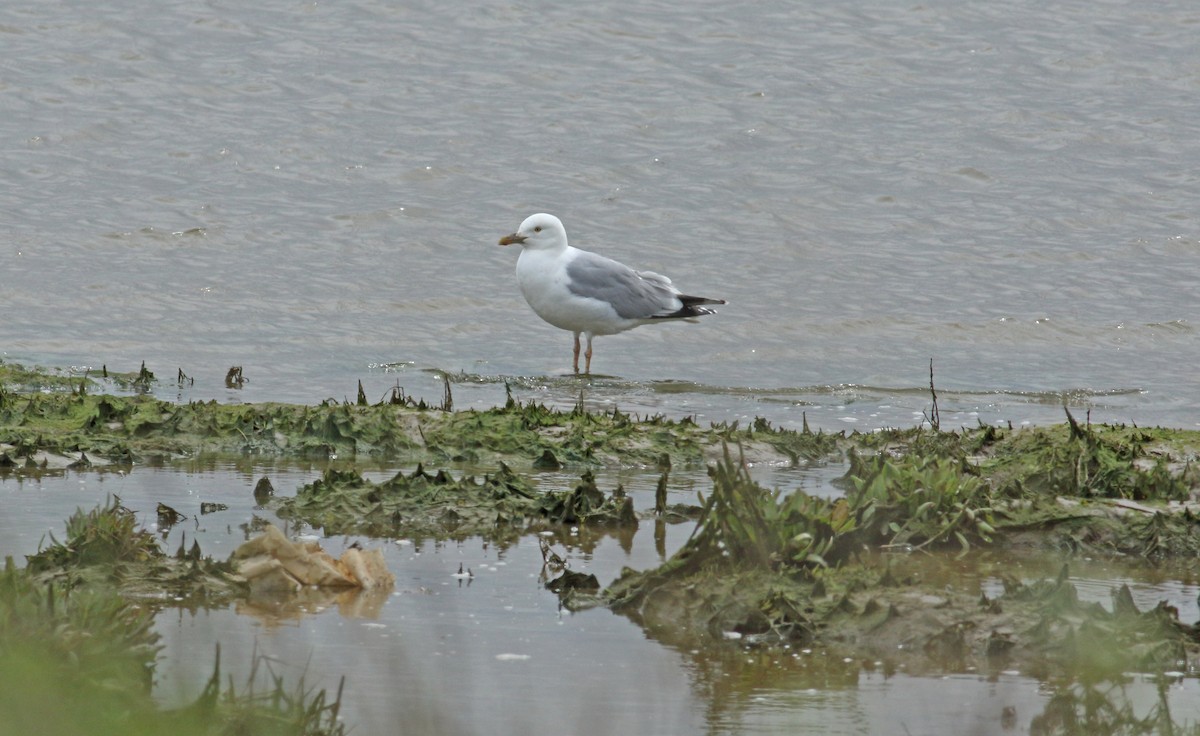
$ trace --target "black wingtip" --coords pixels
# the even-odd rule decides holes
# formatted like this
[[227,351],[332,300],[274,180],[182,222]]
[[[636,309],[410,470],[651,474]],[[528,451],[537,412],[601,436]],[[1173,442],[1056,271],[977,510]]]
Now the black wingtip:
[[685,307],[712,304],[719,304],[723,305],[727,303],[725,299],[717,299],[685,295],[678,295],[678,297]]
[[655,319],[687,319],[706,315],[717,314],[716,310],[708,308],[703,305],[723,305],[727,303],[725,300],[685,295],[676,296],[682,303],[682,307],[675,312],[656,316]]

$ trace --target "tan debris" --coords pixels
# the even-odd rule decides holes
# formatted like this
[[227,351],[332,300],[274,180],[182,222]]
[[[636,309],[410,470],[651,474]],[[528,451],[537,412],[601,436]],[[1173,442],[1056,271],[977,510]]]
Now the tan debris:
[[372,589],[394,585],[394,576],[388,571],[380,550],[363,550],[352,548],[345,551],[340,559],[336,559],[324,551],[317,542],[292,542],[275,525],[267,525],[263,534],[241,545],[234,553],[238,574],[248,580],[254,592],[298,590],[303,586]]

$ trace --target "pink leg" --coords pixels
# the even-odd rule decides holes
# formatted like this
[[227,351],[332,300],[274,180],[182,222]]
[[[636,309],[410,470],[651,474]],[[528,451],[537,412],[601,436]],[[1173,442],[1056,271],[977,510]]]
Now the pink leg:
[[[578,365],[580,350],[580,332],[574,332],[574,346],[573,355],[574,353],[573,366],[574,372],[577,376],[579,374]],[[589,364],[590,366],[590,340],[589,342],[589,348],[587,356]]]
[[585,355],[585,374],[590,375],[590,362],[593,354],[592,343],[593,336],[589,333],[587,336],[587,345]]

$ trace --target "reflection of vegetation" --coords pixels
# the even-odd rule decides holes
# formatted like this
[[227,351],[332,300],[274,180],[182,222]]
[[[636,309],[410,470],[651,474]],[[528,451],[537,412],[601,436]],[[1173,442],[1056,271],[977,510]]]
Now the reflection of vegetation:
[[958,463],[914,458],[872,460],[862,476],[854,475],[845,499],[817,499],[798,492],[786,497],[757,487],[742,464],[728,457],[711,471],[715,483],[694,534],[673,558],[657,569],[640,573],[628,571],[606,591],[612,607],[635,618],[659,637],[688,646],[733,637],[758,643],[837,643],[891,658],[904,651],[941,667],[960,668],[971,662],[979,669],[1009,659],[1048,671],[1116,675],[1128,668],[1161,669],[1180,666],[1200,635],[1166,606],[1139,612],[1126,589],[1111,614],[1097,604],[1082,604],[1064,569],[1056,580],[1028,584],[1006,578],[1004,595],[992,601],[976,593],[922,588],[917,577],[905,574],[905,557],[880,570],[860,553],[900,540],[911,547],[989,539],[1004,532],[1004,524],[990,525],[992,494],[987,484]]
[[1139,717],[1123,688],[1124,680],[1073,682],[1059,684],[1042,712],[1032,719],[1029,732],[1033,736],[1050,736],[1084,734],[1091,736],[1157,736],[1165,734],[1180,736],[1200,734],[1200,724],[1182,725],[1173,722],[1168,703],[1168,679],[1161,675],[1157,679],[1158,703],[1147,713]]
[[149,693],[158,645],[151,608],[126,601],[112,585],[83,583],[127,577],[150,560],[166,560],[150,534],[133,529],[132,516],[115,501],[88,513],[79,512],[69,521],[66,542],[56,543],[31,558],[28,567],[18,570],[8,558],[0,582],[0,733],[79,734],[263,734],[341,734],[345,728],[336,721],[341,697],[329,702],[324,691],[287,688],[279,677],[272,677],[266,690],[256,689],[253,674],[244,689],[221,688],[219,665],[200,697],[191,705],[175,711],[161,711]]
[[[701,427],[695,420],[632,416],[618,411],[559,411],[512,400],[499,409],[454,412],[415,401],[399,392],[380,404],[327,402],[318,406],[173,404],[145,396],[93,396],[81,380],[35,384],[36,374],[0,363],[0,473],[25,473],[46,467],[48,452],[84,467],[94,459],[122,465],[212,451],[258,458],[342,458],[337,467],[290,498],[273,500],[265,487],[259,503],[279,503],[280,514],[338,533],[514,539],[536,524],[581,524],[581,539],[614,528],[625,545],[637,520],[629,497],[601,493],[587,472],[572,491],[540,493],[523,469],[631,465],[665,469],[716,460],[695,532],[678,553],[656,570],[624,573],[601,599],[642,623],[654,637],[686,647],[737,640],[740,652],[780,652],[770,644],[811,643],[869,655],[886,669],[903,659],[907,671],[991,671],[1015,666],[1038,677],[1088,683],[1062,687],[1036,725],[1045,733],[1142,733],[1151,728],[1108,700],[1095,684],[1114,681],[1129,669],[1162,671],[1195,656],[1199,633],[1164,606],[1140,612],[1126,591],[1117,593],[1112,610],[1081,602],[1065,571],[1049,581],[1004,580],[1005,594],[991,599],[974,590],[924,584],[910,554],[877,554],[1024,544],[1155,557],[1200,554],[1195,512],[1187,501],[1197,482],[1200,433],[1079,423],[1070,414],[1063,426],[1014,430],[983,426],[950,433],[919,428],[840,436],[775,428],[764,420]],[[113,504],[72,518],[65,541],[31,557],[27,574],[55,584],[45,615],[53,623],[69,591],[73,605],[90,606],[84,588],[169,590],[199,605],[234,593],[222,567],[193,548],[168,557]],[[845,456],[844,498],[830,499],[765,490],[751,480],[746,463],[827,461]],[[378,483],[362,478],[366,462],[416,460],[428,464]],[[466,462],[498,468],[479,479],[423,467]],[[593,603],[590,580],[578,583],[568,605]],[[657,522],[668,518],[664,473]],[[122,645],[146,668],[141,642]],[[124,634],[138,636],[137,617],[125,622]],[[744,453],[737,461],[722,449],[728,445]],[[851,681],[855,666],[837,675]]]

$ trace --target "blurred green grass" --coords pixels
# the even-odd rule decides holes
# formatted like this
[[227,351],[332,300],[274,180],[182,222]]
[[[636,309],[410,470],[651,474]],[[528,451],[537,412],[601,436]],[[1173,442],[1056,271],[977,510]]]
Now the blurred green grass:
[[330,700],[324,690],[306,690],[303,681],[291,685],[259,666],[258,657],[245,684],[221,683],[219,649],[214,656],[213,674],[194,702],[180,709],[164,710],[152,699],[153,674],[160,648],[158,635],[153,629],[153,610],[121,596],[115,586],[104,583],[118,576],[95,572],[130,564],[128,559],[162,556],[161,550],[146,548],[155,541],[128,521],[128,512],[115,499],[88,513],[78,512],[68,525],[67,538],[33,555],[29,567],[19,568],[9,556],[0,575],[0,736],[38,734],[42,736],[135,736],[170,733],[174,736],[221,736],[237,734],[264,734],[272,736],[341,736],[346,728],[339,720],[341,690]]

